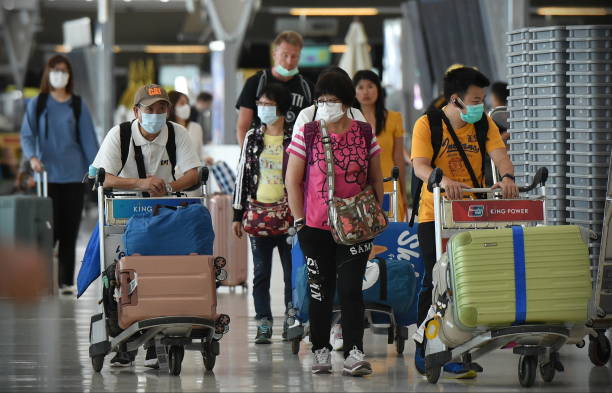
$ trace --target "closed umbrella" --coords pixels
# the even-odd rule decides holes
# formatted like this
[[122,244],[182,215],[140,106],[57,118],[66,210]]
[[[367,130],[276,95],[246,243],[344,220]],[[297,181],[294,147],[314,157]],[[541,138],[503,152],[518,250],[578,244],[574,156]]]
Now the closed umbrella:
[[368,70],[372,68],[372,63],[369,51],[369,47],[364,27],[360,21],[357,20],[352,22],[345,38],[345,42],[347,46],[347,50],[342,56],[339,65],[339,67],[343,69],[352,77],[357,71],[366,69]]

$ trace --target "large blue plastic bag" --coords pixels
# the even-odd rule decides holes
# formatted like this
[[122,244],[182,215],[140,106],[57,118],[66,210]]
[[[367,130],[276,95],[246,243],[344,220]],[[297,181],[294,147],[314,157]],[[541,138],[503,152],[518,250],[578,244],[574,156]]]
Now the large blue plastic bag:
[[135,216],[129,219],[124,236],[125,251],[127,255],[139,254],[147,256],[162,255],[187,255],[193,253],[204,255],[213,255],[214,233],[210,213],[207,208],[199,204],[194,204],[186,207],[180,207],[175,210],[163,208],[159,210],[159,214],[155,216]]
[[93,230],[87,245],[77,279],[77,297],[80,297],[94,280],[100,275],[100,254],[99,231],[98,225],[96,225]]

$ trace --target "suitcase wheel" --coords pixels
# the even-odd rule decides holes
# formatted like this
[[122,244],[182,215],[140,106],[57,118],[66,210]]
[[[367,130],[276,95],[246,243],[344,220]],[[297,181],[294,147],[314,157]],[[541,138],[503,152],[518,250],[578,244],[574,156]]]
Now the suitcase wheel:
[[221,314],[217,319],[215,322],[215,333],[222,334],[228,333],[229,329],[230,318],[229,316],[225,314]]
[[221,269],[225,267],[227,262],[225,258],[220,256],[214,258],[214,265],[216,269]]
[[[206,370],[208,371],[212,371],[215,365],[216,361],[216,356],[217,356],[214,350],[213,349],[213,343],[205,342],[203,345],[202,353],[203,361]],[[217,344],[218,346],[218,341]]]
[[395,337],[395,344],[396,350],[398,355],[402,355],[404,351],[405,347],[405,342],[404,338],[399,335]]

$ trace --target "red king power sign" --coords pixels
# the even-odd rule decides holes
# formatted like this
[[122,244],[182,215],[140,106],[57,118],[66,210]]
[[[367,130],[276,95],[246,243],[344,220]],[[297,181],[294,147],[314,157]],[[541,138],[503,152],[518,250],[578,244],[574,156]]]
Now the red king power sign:
[[544,202],[541,200],[471,200],[469,201],[452,201],[452,208],[453,220],[456,222],[476,222],[489,221],[493,222],[524,221],[540,221],[544,220]]

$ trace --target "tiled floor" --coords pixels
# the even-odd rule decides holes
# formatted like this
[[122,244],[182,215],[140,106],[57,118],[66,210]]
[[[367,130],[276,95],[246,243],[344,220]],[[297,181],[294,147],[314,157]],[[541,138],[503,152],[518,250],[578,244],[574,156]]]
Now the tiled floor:
[[[313,377],[310,372],[311,356],[308,343],[303,342],[298,356],[292,354],[290,344],[282,342],[280,337],[283,307],[279,296],[273,296],[273,312],[280,317],[275,321],[274,344],[262,346],[254,344],[254,326],[252,302],[249,291],[222,289],[218,300],[219,311],[231,315],[231,329],[221,342],[221,351],[214,372],[205,372],[201,356],[198,352],[187,352],[183,364],[183,371],[179,377],[172,377],[160,371],[149,370],[143,367],[144,352],[140,351],[135,367],[124,369],[113,369],[108,366],[108,359],[100,375],[93,372],[88,354],[89,319],[96,307],[100,287],[96,284],[78,301],[64,297],[48,298],[33,306],[18,306],[0,301],[0,391],[46,391],[53,392],[84,391],[134,392],[155,391],[173,392],[188,391],[388,391],[523,391],[517,381],[517,369],[518,357],[509,351],[497,351],[481,359],[480,363],[486,370],[474,381],[459,381],[442,378],[437,385],[431,385],[416,372],[412,364],[413,345],[409,341],[404,356],[397,356],[394,346],[387,345],[386,338],[366,332],[366,351],[374,370],[373,375],[363,378],[343,377],[339,371],[342,361],[341,356],[334,354],[334,374]],[[592,366],[587,356],[587,350],[569,346],[560,351],[566,372],[557,375],[553,383],[547,384],[538,379],[535,386],[528,390],[536,392],[612,391],[612,365],[598,368]],[[282,294],[282,281],[279,264],[275,264],[272,293]],[[80,245],[85,245],[86,235],[80,239]]]

